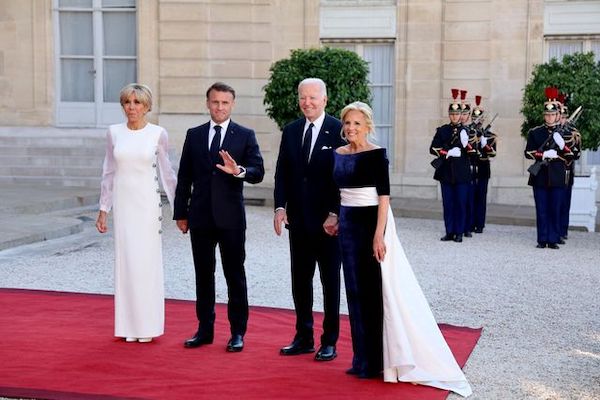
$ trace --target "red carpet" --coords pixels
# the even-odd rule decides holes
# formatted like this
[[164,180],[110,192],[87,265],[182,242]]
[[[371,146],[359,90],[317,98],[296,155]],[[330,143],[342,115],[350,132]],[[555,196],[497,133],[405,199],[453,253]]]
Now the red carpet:
[[[420,400],[445,399],[448,393],[437,389],[402,383],[387,384],[379,380],[360,380],[344,373],[351,363],[351,343],[347,316],[342,318],[341,335],[338,344],[338,358],[331,362],[315,362],[312,355],[281,357],[278,349],[293,337],[294,313],[288,310],[252,306],[244,352],[227,354],[225,347],[229,334],[225,306],[218,305],[215,343],[195,349],[184,349],[182,341],[194,333],[195,323],[194,302],[169,299],[166,304],[166,334],[149,344],[126,343],[113,337],[113,296],[10,289],[0,289],[0,396],[46,399],[296,399],[304,398],[319,399],[352,398]],[[441,325],[444,335],[461,366],[465,364],[481,333],[481,329],[474,329]],[[314,326],[321,326],[319,314]]]

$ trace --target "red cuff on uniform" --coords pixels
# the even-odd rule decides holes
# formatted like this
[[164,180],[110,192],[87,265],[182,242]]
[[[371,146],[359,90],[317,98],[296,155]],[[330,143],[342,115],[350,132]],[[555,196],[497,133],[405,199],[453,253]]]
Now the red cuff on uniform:
[[448,151],[446,150],[440,150],[439,152],[440,154],[445,156],[446,154],[447,156]]
[[571,152],[571,150],[566,144],[563,149],[564,152],[567,153]]
[[534,155],[534,157],[538,158],[542,158],[543,157],[543,153],[541,152],[535,152]]

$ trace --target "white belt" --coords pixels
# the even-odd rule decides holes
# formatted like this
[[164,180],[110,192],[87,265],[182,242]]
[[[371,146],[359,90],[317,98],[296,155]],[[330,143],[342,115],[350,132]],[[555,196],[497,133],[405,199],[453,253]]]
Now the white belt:
[[356,207],[377,206],[379,203],[378,195],[375,187],[362,187],[360,188],[343,188],[340,190],[341,198],[341,205],[348,207]]

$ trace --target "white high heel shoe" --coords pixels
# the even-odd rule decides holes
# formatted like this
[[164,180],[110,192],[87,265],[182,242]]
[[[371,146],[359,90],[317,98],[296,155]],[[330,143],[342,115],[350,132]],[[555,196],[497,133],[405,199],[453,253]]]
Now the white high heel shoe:
[[138,341],[138,339],[133,337],[126,337],[125,340],[127,342],[134,342]]
[[138,338],[138,341],[141,343],[148,343],[152,341],[154,339],[150,337],[147,338]]

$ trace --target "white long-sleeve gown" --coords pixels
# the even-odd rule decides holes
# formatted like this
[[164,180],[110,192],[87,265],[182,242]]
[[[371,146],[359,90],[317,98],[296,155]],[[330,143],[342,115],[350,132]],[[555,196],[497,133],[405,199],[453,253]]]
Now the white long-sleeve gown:
[[164,332],[164,279],[161,236],[162,230],[162,205],[159,184],[160,179],[169,201],[173,205],[176,177],[168,156],[168,134],[162,127],[149,123],[141,130],[129,130],[125,124],[110,125],[107,135],[106,153],[101,186],[100,209],[107,212],[113,210],[115,250],[115,336],[141,338],[161,336]]

